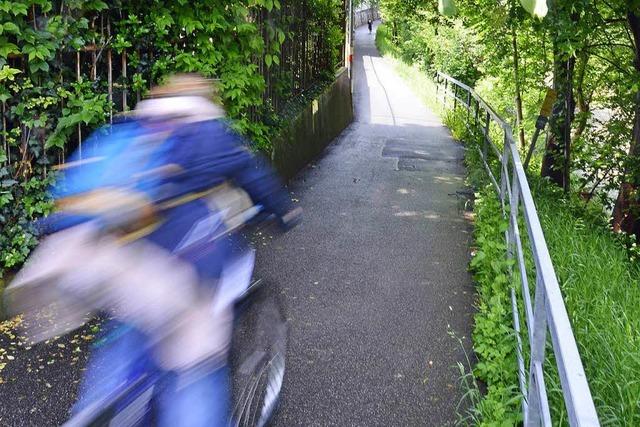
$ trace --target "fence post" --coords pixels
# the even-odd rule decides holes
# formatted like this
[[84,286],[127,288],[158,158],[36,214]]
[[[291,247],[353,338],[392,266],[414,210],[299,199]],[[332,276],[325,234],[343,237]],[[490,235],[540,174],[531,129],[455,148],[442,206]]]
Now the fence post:
[[455,84],[453,84],[453,94],[454,108],[453,106],[454,114],[457,108],[458,94],[458,86]]
[[[532,427],[541,425],[549,415],[544,410],[548,403],[540,399],[540,395],[544,390],[543,364],[545,355],[546,337],[547,330],[546,316],[546,297],[544,289],[544,282],[541,274],[537,270],[534,310],[533,340],[530,350],[529,385],[528,394],[527,398],[529,413],[525,414],[525,427]],[[545,425],[551,422],[547,418]]]
[[445,78],[445,84],[443,98],[443,105],[446,110],[446,104],[448,93],[448,79]]
[[[504,137],[502,157],[500,166],[501,168],[501,199],[502,203],[503,215],[505,212],[505,204],[511,202],[509,195],[509,181],[508,174],[509,152],[509,145],[508,137],[506,132],[504,132]],[[507,248],[509,248],[511,241],[511,226],[505,233],[507,245]]]
[[490,116],[489,112],[486,112],[486,120],[484,128],[483,139],[483,147],[482,151],[483,153],[483,157],[485,161],[488,165],[488,156],[487,158],[488,150],[489,137],[490,121]]
[[[479,101],[477,100],[475,100],[475,112],[474,117],[475,125],[476,129],[478,127],[479,111]],[[474,97],[473,99],[475,99]]]

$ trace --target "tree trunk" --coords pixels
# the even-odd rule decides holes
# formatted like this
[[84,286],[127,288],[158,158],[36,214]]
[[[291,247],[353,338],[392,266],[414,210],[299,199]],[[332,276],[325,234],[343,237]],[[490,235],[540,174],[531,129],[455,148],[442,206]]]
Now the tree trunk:
[[575,88],[577,107],[579,114],[575,131],[572,138],[574,141],[581,137],[586,129],[589,117],[590,110],[591,94],[590,92],[589,96],[585,95],[584,83],[587,67],[588,69],[589,56],[585,49],[578,57],[576,84]]
[[[570,189],[571,139],[571,130],[575,112],[575,101],[573,91],[574,72],[576,63],[575,54],[570,54],[563,51],[560,46],[567,43],[565,31],[570,29],[566,22],[577,25],[580,18],[579,10],[575,9],[566,2],[555,0],[548,0],[553,44],[553,86],[558,96],[549,123],[549,135],[542,164],[541,177],[547,177],[553,182],[562,187],[568,193]],[[578,44],[578,40],[573,40]]]
[[573,92],[573,78],[575,66],[575,56],[565,58],[554,46],[554,89],[558,95],[552,116],[549,123],[550,133],[547,143],[541,169],[541,177],[547,177],[567,192],[570,188],[570,164],[571,142],[571,125],[574,117],[575,103]]
[[514,63],[513,67],[515,87],[515,98],[516,114],[518,134],[519,141],[522,148],[525,149],[526,145],[523,123],[523,109],[521,91],[521,87],[519,67],[519,54],[515,26],[512,26],[512,35],[513,57]]
[[[640,193],[639,195],[640,184],[640,90],[638,90],[635,97],[634,112],[634,120],[631,143],[629,149],[627,161],[622,182],[613,212],[612,224],[614,231],[621,231],[633,234],[640,240]],[[636,75],[640,76],[640,17],[632,10],[627,13],[628,24],[634,39],[634,66],[636,71]]]

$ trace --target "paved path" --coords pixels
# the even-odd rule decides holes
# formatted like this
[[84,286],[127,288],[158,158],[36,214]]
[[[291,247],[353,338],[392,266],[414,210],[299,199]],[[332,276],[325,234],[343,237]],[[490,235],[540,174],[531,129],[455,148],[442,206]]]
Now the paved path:
[[427,110],[379,55],[374,45],[374,38],[364,27],[357,31],[355,65],[355,102],[356,120],[314,165],[310,166],[290,187],[307,214],[302,225],[274,243],[272,250],[259,253],[258,275],[282,286],[291,323],[288,369],[277,424],[281,426],[318,425],[381,425],[449,425],[456,420],[455,410],[463,391],[458,388],[456,362],[465,360],[462,348],[448,333],[455,332],[469,346],[473,289],[467,270],[471,226],[464,218],[463,151],[434,114]]

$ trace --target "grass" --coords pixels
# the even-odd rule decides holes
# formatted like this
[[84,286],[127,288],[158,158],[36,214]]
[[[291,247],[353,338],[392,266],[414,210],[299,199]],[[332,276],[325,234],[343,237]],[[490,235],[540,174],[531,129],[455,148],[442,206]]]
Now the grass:
[[397,48],[391,44],[388,32],[387,26],[383,24],[378,27],[376,34],[376,45],[380,53],[392,64],[394,71],[404,79],[407,84],[423,103],[436,113],[442,113],[442,107],[437,101],[437,90],[436,85],[431,77],[429,77],[425,71],[414,65],[405,62],[399,59],[399,53]]
[[[532,176],[530,182],[543,229],[560,284],[595,404],[602,425],[629,426],[640,425],[640,265],[630,254],[620,237],[612,234],[602,210],[589,208],[576,196],[567,196],[546,181]],[[502,263],[505,249],[501,232],[504,226],[493,190],[487,186],[487,176],[474,149],[467,151],[468,182],[476,189],[475,216],[476,254],[471,266],[477,284],[478,296],[474,330],[474,347],[479,363],[474,367],[472,379],[467,371],[462,377],[475,404],[473,408],[461,414],[461,423],[484,425],[512,425],[519,422],[519,394],[517,388],[514,332],[511,327],[511,310],[507,303],[510,286],[505,281],[505,271],[510,267]],[[463,125],[463,118],[443,111],[436,104],[435,85],[428,75],[418,68],[400,61],[394,47],[389,45],[387,30],[383,27],[378,29],[377,42],[381,51],[393,64],[395,69],[428,106],[441,115],[455,137],[469,146],[473,143]],[[550,358],[544,366],[554,421],[558,425],[568,424],[554,360]],[[486,393],[480,394],[476,378],[487,384]]]
[[[561,192],[539,180],[534,185],[539,214],[556,271],[590,386],[602,425],[640,426],[640,267],[638,263],[630,260],[627,250],[599,219],[582,215],[582,202],[573,198],[564,198]],[[557,392],[552,396],[555,407],[559,408],[561,403]]]

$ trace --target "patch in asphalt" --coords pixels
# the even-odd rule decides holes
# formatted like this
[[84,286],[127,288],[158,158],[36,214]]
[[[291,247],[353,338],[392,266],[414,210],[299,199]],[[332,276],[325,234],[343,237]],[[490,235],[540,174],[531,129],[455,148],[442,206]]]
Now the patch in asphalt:
[[421,159],[415,159],[403,157],[400,157],[397,166],[397,170],[402,171],[410,171],[408,172],[417,171],[431,171],[435,170],[451,172],[456,172],[462,164],[462,161],[456,161],[447,159],[445,160],[437,160],[433,159],[429,161]]
[[382,156],[403,159],[412,159],[432,161],[458,162],[460,156],[453,156],[447,153],[442,149],[435,146],[430,146],[426,144],[407,140],[389,139],[385,144],[382,151]]

